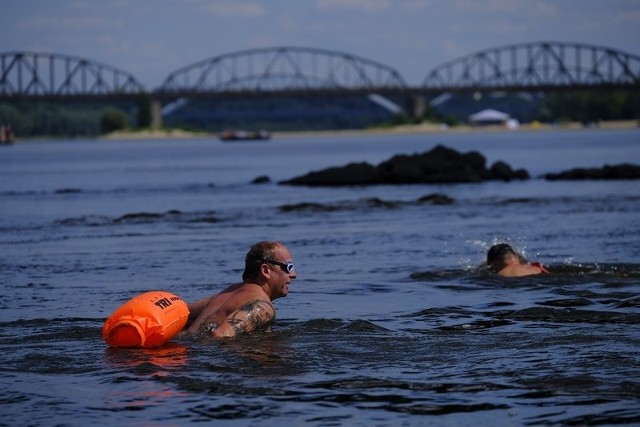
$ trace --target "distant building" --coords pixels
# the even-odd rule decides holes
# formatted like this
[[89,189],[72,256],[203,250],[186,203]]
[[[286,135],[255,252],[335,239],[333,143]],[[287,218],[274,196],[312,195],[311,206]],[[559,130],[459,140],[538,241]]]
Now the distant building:
[[486,125],[503,125],[510,129],[514,129],[519,127],[519,121],[516,119],[512,119],[509,114],[492,109],[485,109],[469,116],[469,122],[473,125],[479,126]]
[[486,109],[478,112],[469,116],[469,123],[476,125],[504,124],[506,124],[511,118],[509,114],[492,109]]

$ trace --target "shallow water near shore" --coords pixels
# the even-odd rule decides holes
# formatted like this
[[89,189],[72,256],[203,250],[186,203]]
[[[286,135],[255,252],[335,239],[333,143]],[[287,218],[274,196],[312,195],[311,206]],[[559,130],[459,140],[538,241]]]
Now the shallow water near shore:
[[[506,425],[612,425],[640,423],[640,197],[638,181],[549,181],[539,178],[543,173],[640,161],[640,129],[446,134],[293,137],[253,143],[223,143],[214,139],[127,141],[40,141],[0,148],[0,278],[5,293],[0,306],[0,396],[3,425],[180,425],[212,421],[221,425],[312,425],[321,426],[424,425],[447,426]],[[169,290],[190,301],[209,295],[240,279],[244,254],[253,242],[264,239],[282,240],[292,251],[299,278],[290,285],[288,297],[275,301],[278,316],[271,333],[258,333],[225,343],[179,337],[159,349],[109,349],[100,336],[104,319],[125,301],[147,290]],[[428,151],[439,143],[462,152],[479,151],[490,163],[501,160],[530,172],[531,180],[472,184],[314,188],[283,186],[276,183],[318,169],[361,160],[376,164],[392,156]],[[506,240],[549,267],[553,274],[512,279],[497,278],[481,268],[488,247]],[[271,183],[251,184],[258,176],[269,176]],[[432,203],[445,195],[452,203]]]

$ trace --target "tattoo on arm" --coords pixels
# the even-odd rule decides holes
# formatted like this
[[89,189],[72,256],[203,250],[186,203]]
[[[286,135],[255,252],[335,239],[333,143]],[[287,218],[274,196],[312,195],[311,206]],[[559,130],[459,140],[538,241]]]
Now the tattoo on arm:
[[233,332],[233,336],[237,335],[243,332],[250,332],[259,329],[265,329],[272,323],[275,317],[275,311],[271,303],[259,300],[257,301],[252,301],[231,314],[229,316],[225,321],[231,328]]

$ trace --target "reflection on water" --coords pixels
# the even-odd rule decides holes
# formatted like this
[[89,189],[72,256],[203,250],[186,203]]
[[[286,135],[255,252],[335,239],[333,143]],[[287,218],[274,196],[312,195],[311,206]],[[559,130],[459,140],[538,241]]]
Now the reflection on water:
[[156,348],[107,348],[105,356],[108,364],[115,368],[128,368],[137,367],[142,365],[153,366],[159,369],[168,368],[178,368],[186,365],[188,361],[188,347],[174,342],[170,342],[160,347]]
[[[329,189],[290,188],[272,183],[326,166],[387,159],[390,154],[422,152],[441,142],[464,151],[478,149],[492,161],[501,160],[532,171],[557,172],[560,166],[592,166],[595,157],[613,161],[638,157],[638,132],[594,133],[584,142],[584,133],[516,133],[394,137],[393,145],[379,139],[272,141],[267,145],[234,147],[211,141],[22,144],[0,153],[0,231],[0,276],[6,292],[0,300],[0,401],[5,425],[177,425],[218,420],[230,425],[563,425],[603,425],[632,424],[640,422],[640,291],[640,199],[635,182],[495,182],[471,185],[389,186]],[[101,325],[114,308],[146,290],[170,290],[189,302],[218,291],[240,278],[242,257],[251,243],[263,239],[282,239],[292,250],[299,276],[285,299],[275,301],[278,314],[272,331],[223,342],[180,336],[158,349],[109,349],[101,339]],[[507,241],[550,268],[552,274],[508,279],[493,276],[482,266],[488,248],[497,241]],[[269,175],[273,182],[257,185],[249,182],[258,175]],[[247,170],[246,156],[259,159]],[[571,159],[554,155],[572,151]]]

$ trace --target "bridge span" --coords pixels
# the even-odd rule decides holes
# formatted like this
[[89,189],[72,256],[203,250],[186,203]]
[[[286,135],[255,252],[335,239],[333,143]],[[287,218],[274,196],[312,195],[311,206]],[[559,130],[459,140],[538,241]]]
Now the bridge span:
[[617,89],[640,90],[640,56],[605,47],[577,43],[537,42],[506,45],[476,52],[440,65],[427,72],[422,84],[408,85],[399,71],[388,65],[347,53],[315,48],[281,47],[254,49],[220,55],[191,64],[170,73],[159,88],[147,89],[131,74],[117,68],[87,59],[50,53],[10,52],[0,54],[0,103],[18,100],[123,99],[148,95],[156,105],[154,111],[159,112],[159,105],[181,98],[225,99],[259,97],[279,97],[348,96],[366,94],[402,97],[418,115],[428,99],[449,92],[538,92]]

